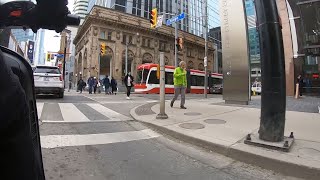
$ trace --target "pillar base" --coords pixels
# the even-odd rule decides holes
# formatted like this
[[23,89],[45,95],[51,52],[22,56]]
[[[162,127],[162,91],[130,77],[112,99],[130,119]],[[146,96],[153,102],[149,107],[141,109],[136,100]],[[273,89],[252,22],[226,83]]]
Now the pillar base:
[[159,113],[156,117],[156,119],[168,119],[168,115],[164,113],[164,114]]
[[264,148],[276,150],[285,152],[289,152],[294,142],[294,138],[287,137],[285,136],[283,141],[277,142],[272,142],[266,141],[259,139],[259,134],[251,134],[253,135],[248,135],[244,141],[245,144],[251,145],[259,147],[263,147]]

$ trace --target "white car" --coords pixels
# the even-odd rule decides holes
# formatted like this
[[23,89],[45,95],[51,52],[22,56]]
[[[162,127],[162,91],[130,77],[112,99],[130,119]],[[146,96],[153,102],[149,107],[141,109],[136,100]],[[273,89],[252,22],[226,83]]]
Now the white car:
[[58,95],[59,98],[63,98],[64,94],[64,83],[62,75],[58,67],[56,66],[36,66],[33,73],[34,77],[35,91],[36,94],[54,94]]
[[261,94],[262,90],[262,86],[261,83],[254,83],[251,88],[251,91],[257,93],[257,94]]

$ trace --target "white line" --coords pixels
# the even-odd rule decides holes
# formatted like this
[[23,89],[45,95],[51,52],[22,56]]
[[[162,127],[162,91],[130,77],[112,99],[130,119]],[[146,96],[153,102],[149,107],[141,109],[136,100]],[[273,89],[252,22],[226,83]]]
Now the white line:
[[71,103],[59,103],[60,108],[63,118],[64,121],[68,121],[70,122],[75,121],[79,122],[78,121],[86,122],[84,121],[90,121],[80,110]]
[[38,103],[36,104],[37,106],[38,119],[42,118],[41,117],[42,112],[44,105],[44,103]]
[[132,119],[128,117],[121,114],[106,107],[100,104],[86,104],[98,112],[111,119],[125,119],[123,120]]
[[144,129],[146,130],[136,131],[123,132],[111,133],[96,134],[80,135],[55,135],[41,136],[41,142],[42,148],[55,148],[59,147],[78,146],[92,145],[107,144],[132,141],[138,140],[149,139],[158,137],[162,136],[157,133],[149,129]]
[[118,118],[113,118],[109,120],[99,120],[83,121],[62,121],[46,120],[41,120],[42,123],[92,123],[107,122],[114,122],[129,121],[133,121],[133,119],[122,120]]

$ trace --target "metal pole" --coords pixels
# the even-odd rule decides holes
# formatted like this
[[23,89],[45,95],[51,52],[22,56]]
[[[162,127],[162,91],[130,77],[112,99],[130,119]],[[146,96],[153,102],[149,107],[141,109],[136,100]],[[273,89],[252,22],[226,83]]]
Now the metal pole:
[[128,42],[126,42],[126,46],[125,55],[125,74],[128,74]]
[[165,67],[164,56],[164,52],[160,52],[160,112],[156,117],[156,119],[167,119],[168,117],[166,113],[165,112]]
[[67,44],[67,36],[65,36],[65,44],[64,51],[63,66],[63,75],[64,87],[65,89],[65,72],[66,58]]
[[267,1],[263,0],[255,0],[258,24],[260,38],[261,60],[261,77],[263,88],[261,96],[261,116],[259,134],[259,139],[272,142],[278,142],[283,141],[284,137],[286,104],[286,89],[285,70],[284,51],[281,27],[279,20],[279,16],[276,1],[272,0]]
[[179,23],[175,22],[175,67],[178,67],[178,56],[177,52],[178,50],[177,45],[178,31],[178,24]]
[[208,82],[208,78],[207,73],[208,75],[207,64],[208,48],[208,34],[207,36],[208,30],[208,26],[207,9],[207,0],[204,1],[205,14],[204,19],[205,17],[205,34],[204,32],[205,36],[205,56],[204,60],[205,74],[204,79],[205,77],[204,84],[205,82],[204,91],[204,97],[207,98]]
[[219,67],[218,52],[218,45],[216,44],[214,44],[214,50],[215,48],[214,57],[214,67],[213,72],[218,73],[219,73]]

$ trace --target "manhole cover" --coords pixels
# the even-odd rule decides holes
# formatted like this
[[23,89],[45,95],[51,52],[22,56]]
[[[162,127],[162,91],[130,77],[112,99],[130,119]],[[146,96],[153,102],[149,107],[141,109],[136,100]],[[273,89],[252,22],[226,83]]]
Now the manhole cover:
[[201,113],[193,112],[187,112],[189,113],[184,113],[184,115],[190,116],[194,116],[201,115]]
[[217,119],[208,119],[204,120],[205,123],[212,124],[224,124],[227,122],[225,120]]
[[187,129],[202,129],[206,127],[202,124],[198,123],[185,123],[178,125],[182,128]]

